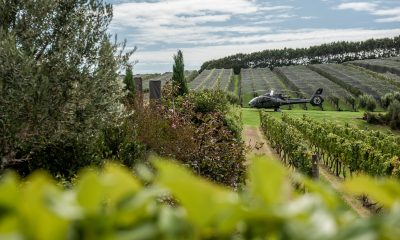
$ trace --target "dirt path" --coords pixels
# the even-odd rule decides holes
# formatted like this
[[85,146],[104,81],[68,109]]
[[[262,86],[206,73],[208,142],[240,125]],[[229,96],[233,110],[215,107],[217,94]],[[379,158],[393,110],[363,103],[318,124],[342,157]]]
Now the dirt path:
[[[245,125],[243,131],[243,137],[246,145],[250,146],[251,150],[248,154],[248,156],[255,155],[264,155],[271,159],[279,160],[278,156],[268,143],[266,141],[259,128],[257,127]],[[359,216],[364,217],[370,216],[372,214],[369,210],[362,206],[361,202],[357,199],[344,193],[340,188],[340,185],[342,181],[341,179],[335,176],[322,166],[319,169],[320,173],[320,177],[325,181],[329,183],[332,187],[342,198],[344,202],[356,212]]]
[[333,174],[323,166],[320,166],[319,169],[320,177],[322,178],[329,183],[336,192],[341,196],[345,203],[351,207],[359,216],[363,217],[367,217],[372,215],[370,211],[364,207],[360,201],[354,197],[347,194],[342,191],[340,187],[342,180]]
[[272,158],[278,160],[278,156],[277,155],[273,150],[266,142],[261,132],[258,127],[256,127],[245,125],[243,131],[243,135],[246,145],[250,146],[251,150],[251,152],[247,155],[265,155],[270,158]]

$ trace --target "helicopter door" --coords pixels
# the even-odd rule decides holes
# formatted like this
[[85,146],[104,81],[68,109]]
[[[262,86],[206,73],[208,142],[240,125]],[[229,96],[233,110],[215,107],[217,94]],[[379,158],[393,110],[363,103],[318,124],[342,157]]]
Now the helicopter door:
[[264,97],[259,100],[260,105],[264,106],[262,107],[266,107],[271,103],[271,99],[269,98]]

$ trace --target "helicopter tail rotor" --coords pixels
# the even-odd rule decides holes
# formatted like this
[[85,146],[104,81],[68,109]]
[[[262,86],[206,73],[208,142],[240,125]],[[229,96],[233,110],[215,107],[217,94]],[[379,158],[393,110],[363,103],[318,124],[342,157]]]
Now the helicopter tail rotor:
[[321,106],[324,101],[324,100],[321,95],[323,91],[323,89],[321,88],[319,88],[312,97],[310,103],[313,106]]

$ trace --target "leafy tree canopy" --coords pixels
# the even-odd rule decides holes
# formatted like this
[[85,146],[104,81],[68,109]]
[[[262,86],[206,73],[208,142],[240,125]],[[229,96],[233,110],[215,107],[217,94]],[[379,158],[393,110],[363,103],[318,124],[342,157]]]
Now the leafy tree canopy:
[[95,140],[101,125],[119,121],[122,113],[121,98],[124,94],[122,81],[118,79],[118,72],[127,62],[132,52],[123,54],[124,44],[111,41],[107,29],[112,18],[112,6],[100,0],[65,0],[61,1],[47,0],[5,0],[0,3],[0,126],[0,157],[3,167],[19,160],[26,160],[42,147],[56,141],[66,141],[70,139],[80,142],[89,142]]

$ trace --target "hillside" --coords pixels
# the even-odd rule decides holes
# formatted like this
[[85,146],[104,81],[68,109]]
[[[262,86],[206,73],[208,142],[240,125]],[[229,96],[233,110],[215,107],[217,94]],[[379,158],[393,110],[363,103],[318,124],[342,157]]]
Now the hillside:
[[[233,74],[233,69],[218,69],[204,70],[197,78],[190,82],[189,86],[192,90],[213,89],[219,89],[239,95],[242,101],[242,106],[247,106],[248,101],[252,98],[265,93],[271,90],[283,90],[296,91],[291,95],[296,96],[307,97],[313,94],[317,88],[324,88],[324,97],[326,101],[324,105],[324,110],[354,110],[353,100],[362,95],[370,95],[379,101],[381,97],[390,92],[400,91],[400,63],[399,58],[383,58],[385,59],[364,60],[352,61],[341,64],[316,64],[305,66],[290,66],[276,67],[272,71],[268,68],[261,68],[241,69],[240,74],[236,75]],[[234,91],[235,79],[240,79],[239,91]]]

